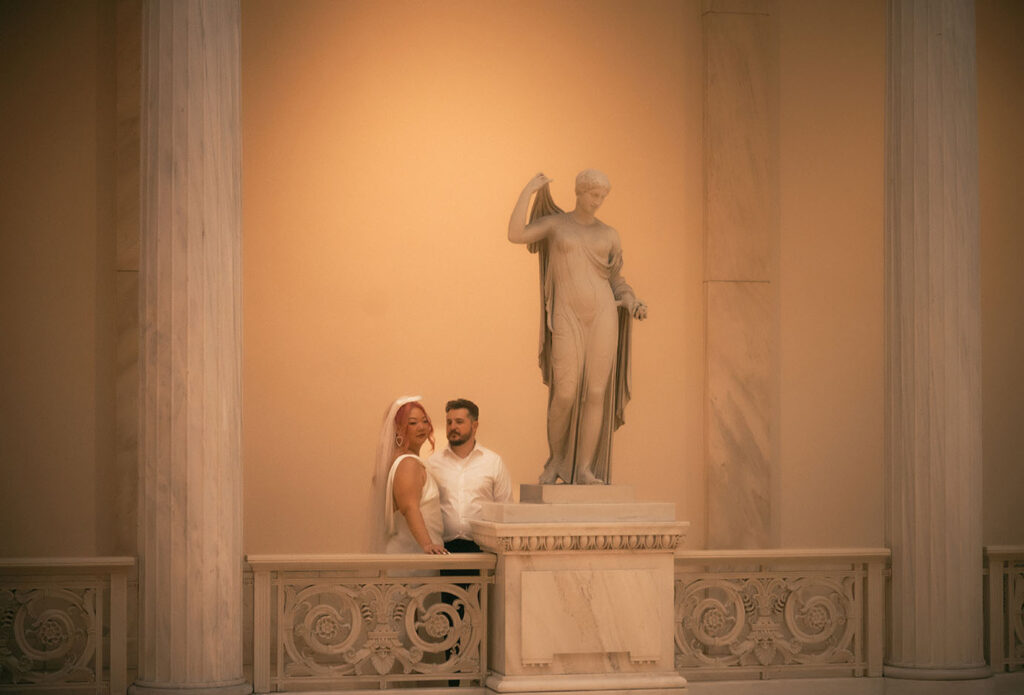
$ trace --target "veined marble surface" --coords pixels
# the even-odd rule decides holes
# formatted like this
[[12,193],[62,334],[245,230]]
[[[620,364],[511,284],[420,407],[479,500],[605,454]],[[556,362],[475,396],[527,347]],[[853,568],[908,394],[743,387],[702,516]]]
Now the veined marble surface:
[[632,663],[652,663],[657,661],[660,653],[658,635],[649,628],[658,623],[659,589],[658,582],[663,579],[656,570],[622,569],[597,570],[524,571],[521,578],[523,626],[521,640],[522,663],[529,665],[551,664],[556,654],[624,653]]
[[714,283],[707,285],[707,428],[705,455],[707,470],[708,546],[714,548],[761,548],[770,546],[772,433],[770,416],[775,390],[773,349],[774,291],[767,283]]
[[489,662],[495,672],[507,676],[574,674],[585,675],[625,673],[663,674],[674,670],[674,568],[671,550],[658,553],[593,551],[549,553],[544,551],[500,554],[492,596]]
[[[490,507],[488,514],[505,520],[473,520],[474,538],[483,548],[499,555],[489,606],[489,664],[494,674],[486,682],[491,691],[514,693],[571,692],[622,692],[683,693],[687,683],[674,668],[674,551],[684,537],[689,523],[674,521],[674,504],[632,502],[632,489],[609,490],[603,486],[546,486],[541,490],[527,490],[526,497],[539,501]],[[624,520],[615,518],[624,508],[645,513],[647,520]],[[575,515],[586,516],[586,520],[558,521]]]
[[706,353],[705,463],[707,470],[707,546],[713,548],[755,548],[770,546],[774,537],[772,510],[772,469],[777,437],[774,426],[778,396],[778,318],[779,194],[778,125],[779,100],[778,7],[775,0],[704,0],[703,31],[705,46],[705,292],[707,332]]

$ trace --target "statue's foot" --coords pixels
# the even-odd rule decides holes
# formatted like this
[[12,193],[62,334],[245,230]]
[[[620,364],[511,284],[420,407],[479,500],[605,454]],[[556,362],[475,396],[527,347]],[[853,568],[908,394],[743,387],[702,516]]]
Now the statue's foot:
[[551,468],[546,467],[538,479],[539,484],[544,485],[552,485],[556,483],[558,477],[556,472]]
[[588,470],[583,470],[579,476],[577,476],[576,484],[594,485],[597,484],[605,484],[605,481],[595,476]]

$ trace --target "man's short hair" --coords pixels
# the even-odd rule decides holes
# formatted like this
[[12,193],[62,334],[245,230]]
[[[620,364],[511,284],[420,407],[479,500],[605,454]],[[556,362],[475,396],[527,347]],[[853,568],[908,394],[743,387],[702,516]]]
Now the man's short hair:
[[477,405],[468,399],[459,398],[446,402],[445,413],[455,409],[466,409],[473,421],[477,421],[479,416],[479,409]]

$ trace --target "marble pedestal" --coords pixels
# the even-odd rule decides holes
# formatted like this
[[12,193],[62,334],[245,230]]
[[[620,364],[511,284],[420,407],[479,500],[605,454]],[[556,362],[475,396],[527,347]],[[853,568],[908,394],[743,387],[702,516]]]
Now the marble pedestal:
[[494,588],[489,605],[490,624],[488,657],[491,674],[486,683],[489,692],[526,694],[583,693],[606,695],[617,693],[663,695],[686,692],[686,681],[674,669],[674,551],[685,535],[689,523],[675,521],[673,504],[635,502],[629,486],[555,486],[523,485],[518,504],[487,504],[479,520],[473,522],[474,538],[482,548],[498,555]]

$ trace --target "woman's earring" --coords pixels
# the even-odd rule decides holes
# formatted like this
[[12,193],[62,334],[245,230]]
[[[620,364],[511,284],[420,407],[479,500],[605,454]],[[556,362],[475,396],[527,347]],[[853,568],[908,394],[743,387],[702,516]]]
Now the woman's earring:
[[395,443],[397,447],[403,447],[404,445],[404,439],[401,434],[396,434],[395,439]]

